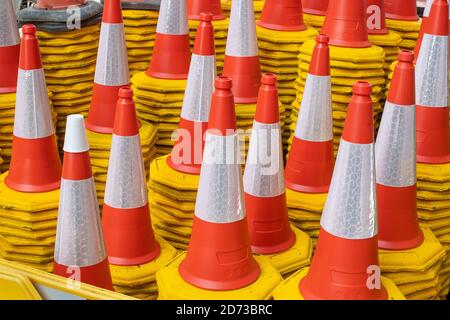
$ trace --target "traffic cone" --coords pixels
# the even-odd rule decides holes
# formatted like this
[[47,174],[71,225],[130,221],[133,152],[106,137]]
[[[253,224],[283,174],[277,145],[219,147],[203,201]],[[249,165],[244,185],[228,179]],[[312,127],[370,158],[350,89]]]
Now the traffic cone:
[[97,58],[92,100],[88,116],[86,122],[86,128],[91,131],[99,133],[113,133],[115,111],[118,92],[121,87],[129,84],[130,80],[127,57],[127,52],[124,34],[124,29],[121,5],[120,1],[114,0],[105,0],[101,28],[100,40]]
[[152,208],[152,220],[156,233],[164,238],[177,248],[185,250],[189,242],[194,212],[195,201],[197,193],[204,143],[204,136],[207,126],[216,70],[214,51],[214,35],[212,21],[213,13],[201,13],[200,18],[201,22],[198,29],[185,93],[181,116],[174,147],[169,155],[159,157],[152,162],[149,184],[149,196]]
[[290,131],[289,127],[292,122],[290,118],[291,105],[295,98],[296,93],[295,86],[295,81],[299,62],[298,57],[298,50],[305,40],[313,38],[318,33],[312,28],[306,26],[303,22],[303,18],[301,0],[285,0],[281,1],[267,0],[265,4],[261,18],[257,23],[257,31],[261,70],[265,72],[273,73],[277,75],[280,100],[285,110],[284,114],[285,122],[283,129],[283,147],[285,152],[287,150],[288,140],[290,136]]
[[66,135],[64,145],[64,163],[61,184],[61,192],[55,248],[54,274],[69,278],[109,290],[113,290],[111,278],[101,225],[99,208],[95,190],[95,186],[90,164],[89,147],[85,132],[84,120],[82,115],[70,115],[67,120]]
[[366,15],[369,41],[373,44],[382,47],[385,52],[385,57],[384,70],[386,70],[386,75],[388,75],[390,66],[392,62],[396,61],[397,55],[400,49],[399,46],[402,40],[400,34],[389,30],[386,25],[384,2],[383,0],[365,0]]
[[219,73],[221,73],[223,66],[225,54],[226,41],[229,24],[229,19],[224,14],[222,10],[220,0],[187,0],[188,19],[191,49],[194,48],[196,32],[199,24],[201,21],[201,13],[212,13],[212,23],[214,30],[214,41],[216,56],[216,62]]
[[303,8],[303,15],[305,23],[313,27],[320,32],[324,22],[328,7],[329,0],[301,0]]
[[[415,295],[423,290],[424,282],[428,282],[436,290],[436,285],[439,267],[445,254],[444,249],[429,229],[420,230],[417,212],[416,195],[415,128],[415,107],[414,54],[410,51],[401,51],[398,56],[398,61],[385,106],[375,148],[376,184],[379,219],[379,230],[378,241],[380,264],[382,272],[393,281],[407,298]],[[427,273],[435,273],[431,279],[427,278]],[[434,297],[436,293],[428,297]]]
[[417,5],[415,0],[407,0],[403,1],[391,0],[385,0],[384,3],[386,14],[386,22],[388,29],[400,33],[402,40],[399,45],[400,49],[413,50],[416,44],[417,39],[418,39],[421,22],[417,13]]
[[156,156],[161,156],[170,153],[173,146],[172,134],[178,127],[190,61],[189,33],[186,1],[170,0],[162,0],[157,26],[154,52],[149,67],[146,71],[134,74],[131,80],[134,93],[136,106],[139,118],[148,121],[157,128],[158,138],[156,144]]
[[[251,299],[267,297],[281,278],[267,260],[252,258],[244,205],[236,119],[230,78],[222,76],[215,79],[215,90],[213,94],[202,167],[200,175],[199,189],[196,204],[192,236],[187,253],[156,274],[159,291],[159,299],[218,299],[225,298],[229,299],[246,296]],[[231,270],[240,270],[237,274]],[[179,290],[174,291],[174,284]],[[215,152],[220,149],[225,152]]]
[[416,58],[416,99],[417,127],[416,131],[417,139],[417,163],[418,191],[417,196],[420,222],[424,226],[430,227],[434,234],[445,247],[447,252],[444,262],[439,272],[439,296],[444,296],[448,294],[448,284],[450,277],[450,254],[448,245],[450,238],[450,197],[448,193],[450,182],[450,132],[448,124],[448,32],[448,3],[444,0],[438,0],[433,3],[428,19],[424,24],[422,41],[419,52]]
[[283,168],[284,164],[281,141],[281,128],[279,124],[278,97],[276,85],[277,81],[275,74],[264,74],[261,81],[262,85],[260,89],[254,123],[250,141],[249,151],[243,179],[246,211],[248,218],[250,240],[253,253],[266,255],[271,260],[273,265],[281,274],[285,275],[308,265],[312,254],[312,242],[308,235],[299,229],[290,226],[287,210]]
[[[368,82],[357,82],[354,86],[352,99],[348,107],[348,113],[329,193],[321,220],[321,227],[317,247],[310,268],[302,270],[276,289],[274,293],[274,299],[280,299],[289,292],[295,293],[295,298],[313,299],[366,300],[403,299],[403,297],[393,283],[385,278],[380,278],[378,263],[377,240],[377,211],[375,181],[374,138],[374,128],[372,115],[371,86]],[[291,291],[293,287],[297,287],[297,291]]]
[[318,35],[309,72],[306,80],[305,91],[303,98],[295,133],[285,169],[285,175],[287,191],[287,205],[289,209],[289,215],[294,225],[303,229],[317,242],[317,234],[320,227],[319,221],[331,180],[334,165],[333,144],[333,134],[331,96],[331,84],[328,39],[327,35]]
[[[252,0],[254,8],[254,15],[256,20],[259,20],[265,3],[265,0]],[[231,15],[232,7],[232,0],[221,0],[221,3],[224,14],[228,17],[232,16]]]
[[[91,100],[101,19],[103,7],[99,2],[93,1],[67,0],[40,0],[32,6],[28,6],[18,12],[18,19],[20,24],[32,23],[36,25],[38,38],[40,43],[43,66],[48,87],[53,94],[52,99],[54,109],[57,115],[56,132],[59,139],[58,148],[62,150],[64,138],[66,117],[71,114],[87,114]],[[72,10],[67,9],[72,6],[77,6],[76,20]]]
[[[123,87],[119,91],[112,141],[102,218],[106,244],[113,282],[117,292],[132,295],[140,294],[144,292],[149,295],[156,296],[154,280],[135,286],[135,281],[149,276],[148,269],[153,269],[157,270],[175,257],[177,251],[164,241],[160,246],[161,239],[156,240],[151,225],[144,165],[140,143],[139,128],[134,103],[132,99],[133,93],[129,87]],[[123,285],[125,275],[128,281],[127,285]]]
[[[334,146],[336,155],[346,116],[347,105],[351,98],[353,84],[358,81],[365,81],[372,84],[372,100],[375,104],[374,111],[375,128],[378,127],[382,109],[380,101],[385,98],[384,91],[385,78],[384,65],[384,59],[385,53],[382,48],[369,43],[366,25],[365,3],[361,1],[343,0],[332,0],[329,4],[326,18],[321,33],[329,36],[332,92]],[[291,133],[290,144],[293,138],[299,109],[305,90],[305,83],[316,41],[307,39],[300,48],[298,71],[298,77],[295,84],[296,98],[292,104],[291,119],[292,123],[290,127]]]
[[[11,161],[8,175],[5,179],[5,183],[9,188],[21,192],[44,192],[58,189],[60,185],[61,165],[56,144],[55,129],[53,124],[44,75],[40,58],[39,44],[36,38],[36,28],[32,25],[24,25],[22,29],[23,35],[21,47],[18,78],[17,97],[14,125],[14,132]],[[29,91],[31,86],[33,90]]]
[[17,26],[15,14],[10,0],[5,0],[0,5],[1,20],[3,21],[0,40],[0,72],[3,76],[0,80],[0,94],[15,92],[17,83],[17,71],[19,62],[20,42],[20,38]]

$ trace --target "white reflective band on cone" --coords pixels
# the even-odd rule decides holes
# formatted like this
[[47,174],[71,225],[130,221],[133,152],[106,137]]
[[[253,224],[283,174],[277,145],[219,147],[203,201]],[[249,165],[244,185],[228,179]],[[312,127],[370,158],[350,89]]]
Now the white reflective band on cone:
[[253,129],[251,135],[247,160],[245,168],[243,180],[245,192],[257,197],[273,197],[281,195],[285,192],[283,160],[282,148],[281,131],[279,123],[271,124],[265,124],[254,121]]
[[130,82],[129,75],[127,51],[125,40],[124,27],[122,23],[118,24],[102,23],[100,38],[95,75],[95,83],[106,86],[119,86],[126,85]]
[[239,154],[238,134],[223,136],[212,135],[207,132],[205,146],[203,162],[202,164],[195,208],[195,216],[204,221],[215,223],[229,223],[239,221],[245,218],[245,214],[242,182],[241,173],[241,165],[236,161]]
[[18,81],[16,99],[16,104],[14,122],[14,136],[26,139],[34,139],[47,137],[54,134],[54,125],[52,119],[47,88],[44,73],[42,69],[28,70],[19,69],[18,74]]
[[416,182],[416,136],[415,105],[405,106],[401,106],[393,104],[387,101],[385,105],[381,122],[375,146],[376,168],[376,182],[385,186],[400,187],[413,186]]
[[83,267],[95,265],[103,261],[107,257],[104,242],[98,203],[95,191],[94,179],[92,177],[84,180],[68,180],[63,178],[61,181],[61,190],[54,259],[56,263],[67,266],[72,265]]
[[216,74],[215,56],[205,56],[194,54],[192,54],[191,62],[188,77],[181,114],[182,118],[190,121],[203,122],[208,122],[211,99],[214,88],[214,81]]
[[0,3],[0,47],[12,46],[16,45],[20,43],[20,38],[18,28],[16,15],[13,8],[10,0],[2,0]]
[[448,37],[424,34],[418,57],[416,63],[415,75],[416,83],[416,104],[421,106],[430,107],[447,107],[448,103]]
[[148,200],[147,190],[145,182],[145,173],[139,135],[131,136],[119,136],[114,134],[113,136],[110,155],[104,200],[104,203],[111,207],[116,208],[128,209],[133,208],[139,208],[147,204]]
[[328,195],[321,219],[321,226],[329,233],[337,237],[351,239],[368,239],[378,234],[375,180],[375,172],[374,144],[354,144],[341,139],[339,150]]
[[188,26],[187,13],[186,0],[162,0],[160,6],[159,15],[156,32],[160,34],[184,35],[188,34],[189,30]]
[[229,56],[239,57],[258,56],[258,50],[254,12],[253,1],[243,0],[233,0],[231,7],[230,19],[226,47],[226,55]]
[[331,98],[331,76],[320,76],[309,74],[308,73],[304,90],[303,97],[296,125],[295,136],[299,139],[307,141],[320,142],[329,141],[333,139],[333,132]]

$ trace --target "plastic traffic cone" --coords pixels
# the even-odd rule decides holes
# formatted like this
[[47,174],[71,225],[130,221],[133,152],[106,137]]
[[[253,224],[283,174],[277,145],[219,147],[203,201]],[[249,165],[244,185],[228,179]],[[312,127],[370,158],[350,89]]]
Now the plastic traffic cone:
[[199,20],[202,12],[207,13],[205,12],[211,13],[213,16],[212,20],[221,20],[226,18],[222,11],[221,4],[221,0],[187,0],[188,18],[194,20]]
[[231,79],[227,77],[218,77],[215,82],[215,90],[212,100],[204,154],[196,203],[192,234],[186,257],[179,267],[180,276],[187,282],[197,287],[212,290],[232,290],[244,287],[256,281],[260,274],[260,270],[251,253],[246,215],[244,205],[241,171],[241,166],[238,161],[239,157],[238,135],[236,129],[236,117],[231,89],[232,85]]
[[265,28],[269,29],[285,31],[299,31],[307,29],[303,22],[302,5],[301,0],[266,0],[264,6],[260,20],[258,21],[258,25]]
[[127,53],[121,7],[120,1],[114,0],[105,0],[104,4],[100,40],[98,52],[94,83],[93,94],[86,125],[89,130],[100,133],[112,133],[114,124],[114,120],[118,91],[123,86],[129,84],[130,80],[129,74]]
[[0,93],[8,93],[16,91],[20,49],[20,38],[17,25],[17,19],[15,15],[11,0],[7,0],[0,3],[0,21],[2,21],[0,28],[0,74],[2,75],[0,79]]
[[433,4],[428,21],[423,31],[424,32],[419,54],[416,60],[416,76],[417,148],[417,162],[422,163],[432,163],[437,164],[450,162],[450,131],[448,125],[448,23],[449,16],[448,11],[449,7],[446,0],[436,0]]
[[70,6],[75,6],[82,5],[86,4],[87,0],[37,0],[36,7],[42,9],[50,9],[54,10],[59,9],[65,9],[69,7]]
[[189,32],[187,18],[187,14],[186,1],[174,0],[162,0],[160,8],[155,41],[154,50],[150,65],[146,72],[147,75],[155,78],[172,79],[187,79],[190,62],[190,55]]
[[107,255],[105,247],[101,225],[99,210],[91,168],[89,153],[89,148],[86,136],[83,115],[70,115],[67,119],[66,133],[64,147],[64,163],[61,184],[61,190],[55,248],[55,254],[54,273],[58,275],[76,280],[107,289],[113,290]]
[[418,20],[416,0],[404,0],[400,1],[396,0],[384,0],[384,4],[386,12],[386,17],[390,19],[397,20],[409,20],[414,21]]
[[328,35],[319,35],[316,39],[316,45],[314,49],[309,72],[307,76],[305,88],[290,152],[285,170],[286,184],[287,188],[300,192],[317,193],[324,193],[328,191],[333,171],[334,162],[333,143],[333,131],[331,97],[330,57],[328,43]]
[[151,225],[144,166],[139,135],[139,128],[134,103],[132,99],[133,91],[129,88],[120,88],[115,121],[106,184],[102,219],[109,259],[110,263],[116,265],[137,265],[147,263],[159,255],[161,249],[155,239]]
[[241,0],[234,0],[232,3],[226,49],[226,52],[224,64],[223,75],[231,78],[233,82],[233,92],[235,103],[256,103],[260,84],[261,74],[258,53],[258,49],[254,14],[253,1]]
[[294,244],[296,238],[290,227],[288,216],[284,182],[283,157],[281,139],[281,130],[279,121],[278,96],[276,85],[276,76],[272,74],[265,74],[262,78],[262,83],[259,95],[244,175],[244,186],[246,211],[248,218],[250,236],[253,253],[270,254],[284,251]]
[[302,0],[301,3],[302,1],[303,12],[308,14],[317,15],[326,15],[328,7],[329,0]]
[[52,119],[44,73],[41,63],[39,45],[35,35],[36,29],[34,25],[24,25],[22,29],[23,35],[21,45],[16,104],[11,161],[8,175],[5,180],[5,185],[14,190],[24,192],[41,192],[53,190],[59,188],[61,173],[61,163],[56,144],[55,130]]
[[334,0],[329,2],[326,18],[321,33],[328,35],[330,39],[329,44],[334,46],[356,48],[364,48],[372,46],[368,40],[368,35],[365,20],[364,1],[342,0]]
[[386,25],[385,14],[384,4],[384,0],[365,0],[366,16],[366,23],[369,34],[388,34],[389,31]]
[[375,192],[374,133],[372,102],[370,97],[371,91],[371,84],[364,82],[357,82],[353,88],[353,96],[348,107],[348,112],[337,158],[329,193],[322,217],[318,243],[308,275],[300,281],[299,289],[302,296],[307,299],[387,299],[387,292],[384,286],[376,287],[369,287],[369,271],[371,267],[378,267],[377,234],[377,210]]
[[376,143],[376,171],[377,193],[379,220],[379,237],[378,244],[381,249],[402,250],[416,247],[422,243],[423,235],[419,227],[417,212],[416,193],[415,124],[415,105],[414,54],[409,51],[401,51],[398,55],[398,62],[396,66],[384,110]]
[[200,23],[198,27],[192,57],[184,99],[178,131],[178,139],[167,161],[171,168],[178,171],[191,174],[199,174],[202,160],[204,141],[203,137],[207,127],[212,94],[216,72],[216,66],[214,44],[214,32],[212,24],[213,15],[210,13],[200,13]]

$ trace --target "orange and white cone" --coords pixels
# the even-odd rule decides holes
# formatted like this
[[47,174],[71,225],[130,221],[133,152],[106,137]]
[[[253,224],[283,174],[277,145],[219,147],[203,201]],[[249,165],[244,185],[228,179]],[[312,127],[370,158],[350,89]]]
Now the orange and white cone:
[[121,87],[129,84],[130,80],[128,65],[128,61],[121,7],[120,1],[112,0],[105,0],[104,5],[99,44],[92,99],[86,124],[87,129],[94,132],[103,133],[112,133],[114,124],[114,118],[118,92]]
[[258,49],[253,1],[241,0],[233,0],[231,10],[224,64],[223,75],[231,78],[233,82],[233,93],[235,103],[244,104],[256,103],[260,86],[261,74],[258,53]]
[[302,5],[301,0],[265,0],[264,7],[258,25],[264,28],[268,29],[284,31],[301,31],[307,29],[303,22]]
[[296,237],[289,224],[284,181],[283,155],[278,105],[278,94],[276,86],[277,77],[273,74],[265,74],[262,78],[254,122],[249,145],[249,150],[243,179],[246,211],[249,227],[250,238],[253,252],[263,254],[271,254],[284,251],[292,246],[296,242]]
[[353,88],[353,95],[349,104],[347,117],[339,149],[330,189],[321,220],[321,227],[317,247],[308,274],[300,282],[299,287],[301,295],[306,299],[355,299],[362,300],[387,299],[387,292],[383,285],[371,287],[369,284],[370,269],[378,267],[377,228],[377,210],[375,180],[375,167],[373,109],[371,98],[371,85],[366,82],[357,82]]
[[154,50],[149,68],[145,71],[149,77],[168,79],[187,79],[190,63],[190,52],[189,33],[186,0],[162,0],[160,8],[155,41]]
[[235,109],[231,88],[232,84],[231,79],[227,77],[218,77],[215,81],[215,90],[213,94],[206,140],[195,209],[195,213],[191,238],[186,257],[179,267],[180,276],[187,282],[197,287],[210,290],[232,290],[242,288],[256,281],[260,274],[260,269],[251,252],[248,230],[248,226],[245,212],[238,138]]
[[170,167],[177,171],[192,174],[199,174],[202,160],[204,142],[203,137],[207,128],[212,95],[216,73],[216,66],[214,42],[214,33],[213,26],[211,22],[213,17],[212,13],[200,13],[200,23],[198,27],[191,62],[184,98],[178,130],[178,138],[167,161]]
[[8,93],[16,91],[19,60],[20,48],[20,38],[17,23],[17,19],[12,4],[11,0],[0,1],[0,75],[1,73],[0,82],[0,93]]
[[69,278],[113,291],[112,281],[104,242],[99,209],[91,167],[89,153],[89,149],[82,115],[69,115],[67,119],[64,147],[64,163],[61,184],[61,189],[56,237],[54,260],[54,273],[60,276]]
[[423,235],[419,227],[416,199],[416,158],[415,105],[414,54],[409,51],[401,51],[398,55],[398,63],[394,71],[393,77],[384,110],[376,142],[376,175],[379,225],[378,246],[383,249],[398,250],[404,250],[414,248],[420,245],[423,240]]
[[221,5],[221,0],[187,0],[188,16],[189,20],[201,20],[201,14],[207,12],[213,14],[212,20],[222,20],[226,18],[222,10]]
[[14,124],[11,161],[8,175],[5,180],[5,184],[11,189],[21,192],[44,192],[58,189],[60,185],[61,171],[61,163],[56,144],[55,130],[52,118],[44,72],[41,61],[39,45],[36,36],[36,29],[34,25],[24,25],[22,29],[23,35],[21,44]]
[[129,88],[121,88],[119,92],[119,98],[117,105],[106,184],[102,219],[109,262],[114,265],[140,265],[151,261],[160,254],[160,245],[156,242],[151,225],[144,166],[139,135],[139,127],[134,103],[132,99],[133,91]]
[[433,4],[429,18],[424,28],[424,33],[419,53],[416,60],[416,70],[415,74],[416,82],[416,93],[417,141],[417,162],[422,163],[439,164],[450,162],[450,132],[448,123],[448,29],[449,7],[446,0],[436,0]]
[[332,107],[330,65],[330,57],[328,43],[328,36],[319,34],[316,39],[316,45],[313,52],[310,68],[307,78],[295,131],[285,170],[286,187],[294,191],[312,193],[324,193],[328,191],[333,171],[334,161]]

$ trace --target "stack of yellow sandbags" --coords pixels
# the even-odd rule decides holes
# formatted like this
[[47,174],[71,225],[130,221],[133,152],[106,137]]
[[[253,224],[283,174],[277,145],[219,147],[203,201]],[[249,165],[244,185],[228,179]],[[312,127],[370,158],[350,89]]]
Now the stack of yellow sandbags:
[[[279,94],[279,98],[285,110],[284,114],[283,141],[283,149],[287,152],[288,140],[290,136],[290,131],[289,127],[292,123],[291,115],[291,105],[296,96],[295,81],[297,77],[298,59],[298,50],[305,40],[314,38],[318,33],[316,30],[310,27],[306,27],[303,23],[301,8],[283,7],[277,5],[272,1],[267,1],[265,5],[260,19],[257,24],[257,31],[260,61],[262,73],[274,73],[277,77],[277,85]],[[287,21],[283,18],[288,15],[292,17],[297,14],[296,19],[292,19]]]
[[328,5],[329,0],[302,0],[302,7],[304,15],[303,16],[306,24],[313,27],[314,27],[319,33],[324,23],[327,11]]
[[[263,9],[265,0],[253,0],[254,6],[255,19],[258,20],[259,20],[260,17]],[[222,7],[226,16],[229,17],[230,17],[231,8],[232,0],[221,0]]]
[[146,70],[150,62],[153,52],[154,44],[156,33],[156,28],[158,16],[158,11],[144,10],[131,10],[124,8],[122,11],[124,24],[126,45],[127,46],[129,70],[131,76],[138,72]]

